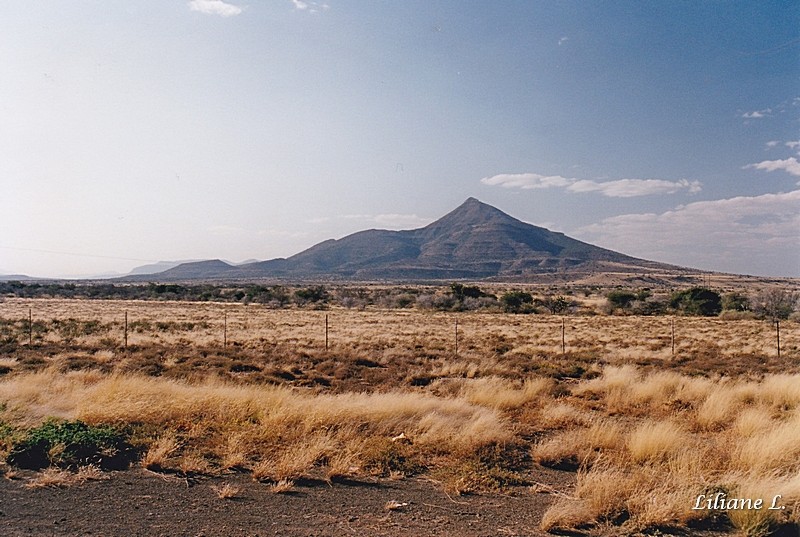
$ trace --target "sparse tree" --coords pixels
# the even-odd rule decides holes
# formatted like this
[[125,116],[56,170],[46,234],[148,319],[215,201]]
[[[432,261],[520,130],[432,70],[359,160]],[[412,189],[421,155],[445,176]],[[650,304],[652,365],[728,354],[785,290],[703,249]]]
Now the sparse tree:
[[753,308],[756,314],[773,322],[786,319],[796,310],[800,296],[798,292],[785,289],[774,288],[762,291],[758,294],[753,302]]
[[747,296],[740,293],[733,292],[723,296],[722,301],[722,309],[725,311],[732,311],[741,312],[750,311],[750,301]]
[[780,359],[781,354],[780,339],[780,321],[788,318],[797,308],[800,298],[800,294],[796,291],[791,291],[786,289],[774,288],[765,290],[758,294],[754,302],[754,311],[760,316],[770,321],[774,324],[776,332],[776,341],[777,355]]
[[547,295],[541,301],[541,305],[547,309],[553,315],[566,312],[573,304],[568,299],[561,295],[557,296]]

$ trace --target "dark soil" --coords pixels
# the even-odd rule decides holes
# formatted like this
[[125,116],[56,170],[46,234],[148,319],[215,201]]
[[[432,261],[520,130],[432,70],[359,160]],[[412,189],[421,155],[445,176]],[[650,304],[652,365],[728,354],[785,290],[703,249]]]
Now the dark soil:
[[[507,495],[495,494],[449,496],[434,482],[421,478],[394,480],[373,480],[332,484],[316,481],[296,485],[292,493],[272,493],[268,485],[253,481],[249,475],[239,474],[222,477],[189,479],[135,469],[104,474],[109,478],[65,487],[29,487],[35,472],[17,472],[14,479],[0,478],[0,535],[10,537],[33,536],[251,536],[340,536],[344,535],[405,536],[526,536],[547,535],[537,528],[543,514],[555,498],[552,494],[538,492],[533,488],[521,487]],[[568,490],[575,474],[540,468],[530,477],[557,490]],[[228,483],[241,488],[234,499],[221,499],[213,488]],[[388,510],[386,506],[391,500],[408,504],[396,510]]]

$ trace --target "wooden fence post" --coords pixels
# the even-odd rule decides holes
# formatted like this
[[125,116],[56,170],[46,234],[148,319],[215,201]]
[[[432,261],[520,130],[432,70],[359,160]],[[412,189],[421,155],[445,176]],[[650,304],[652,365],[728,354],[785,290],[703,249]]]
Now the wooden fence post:
[[675,322],[674,315],[671,319],[671,342],[672,356],[676,355],[675,354]]
[[566,354],[565,353],[565,320],[562,316],[561,331],[561,339],[562,355]]
[[458,356],[458,320],[456,317],[455,324],[455,355]]
[[32,308],[29,308],[29,324],[28,328],[29,342],[29,346],[32,346]]
[[128,314],[127,309],[124,313],[124,348],[127,348],[128,344]]
[[325,350],[327,351],[329,347],[329,329],[328,314],[326,314],[325,317]]

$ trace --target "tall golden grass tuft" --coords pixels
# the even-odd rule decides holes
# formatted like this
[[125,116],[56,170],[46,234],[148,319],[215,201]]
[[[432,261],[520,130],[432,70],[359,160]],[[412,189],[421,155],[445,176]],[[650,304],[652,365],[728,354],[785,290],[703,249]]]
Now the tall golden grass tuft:
[[722,381],[711,389],[708,395],[696,411],[696,421],[701,428],[708,429],[713,429],[725,426],[731,422],[734,415],[748,405],[754,402],[758,393],[758,387],[750,383],[738,383]]
[[765,471],[778,470],[800,470],[800,461],[798,457],[800,453],[800,417],[796,416],[791,419],[773,425],[756,436],[751,436],[743,440],[734,458],[740,469]]
[[628,447],[632,460],[637,463],[659,461],[663,461],[678,453],[687,444],[687,436],[681,428],[672,422],[665,421],[663,422],[646,422],[636,428],[630,435],[628,439]]
[[441,381],[437,382],[433,388],[444,393],[462,398],[473,404],[484,406],[489,408],[506,410],[518,408],[524,405],[535,401],[549,393],[553,385],[552,379],[542,378],[531,378],[521,382],[514,382],[507,379],[493,376],[474,379],[449,379],[445,382]]

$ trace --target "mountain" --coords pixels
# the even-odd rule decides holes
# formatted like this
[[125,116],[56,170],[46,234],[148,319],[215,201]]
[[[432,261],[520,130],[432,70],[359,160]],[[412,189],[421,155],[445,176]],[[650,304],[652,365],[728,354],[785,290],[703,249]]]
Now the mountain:
[[635,258],[573,239],[565,235],[523,222],[474,198],[469,198],[461,206],[424,228],[403,231],[369,230],[358,232],[337,240],[329,239],[288,258],[234,265],[219,260],[185,263],[160,273],[137,279],[161,280],[274,278],[300,280],[307,279],[332,279],[366,281],[383,280],[501,279],[518,280],[540,274],[612,270],[618,272],[644,272],[681,270],[677,267]]

